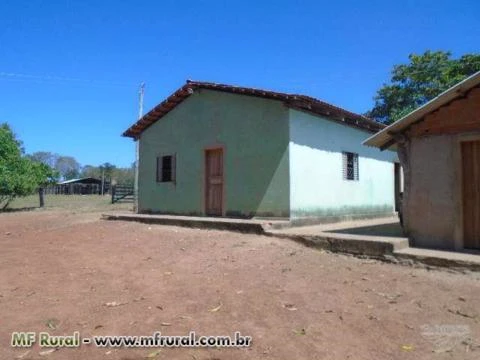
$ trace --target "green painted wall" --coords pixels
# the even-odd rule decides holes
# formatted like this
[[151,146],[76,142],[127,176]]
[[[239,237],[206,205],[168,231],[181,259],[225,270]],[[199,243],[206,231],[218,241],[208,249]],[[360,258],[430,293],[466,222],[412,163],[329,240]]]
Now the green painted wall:
[[[204,148],[218,145],[224,145],[225,208],[227,216],[289,216],[289,138],[288,109],[280,102],[255,97],[231,94],[207,90],[198,90],[173,110],[142,133],[140,141],[139,190],[139,211],[177,214],[204,215]],[[176,154],[176,183],[156,183],[156,156]]]

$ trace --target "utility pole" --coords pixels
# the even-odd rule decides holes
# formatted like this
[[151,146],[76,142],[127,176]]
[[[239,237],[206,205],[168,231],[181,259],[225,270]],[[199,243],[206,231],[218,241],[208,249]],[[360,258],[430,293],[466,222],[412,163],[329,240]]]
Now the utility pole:
[[[139,209],[138,204],[138,199],[139,165],[139,137],[135,138],[136,143],[135,166],[134,192],[135,203],[134,204],[134,213],[138,213]],[[143,106],[145,87],[145,82],[141,82],[139,90],[139,107],[138,120],[143,116]]]
[[143,81],[140,85],[139,94],[139,110],[138,119],[140,119],[143,115],[143,105],[145,88],[145,84]]
[[101,182],[101,194],[103,197],[104,193],[105,182],[104,179],[104,168],[105,167],[101,166],[102,173]]

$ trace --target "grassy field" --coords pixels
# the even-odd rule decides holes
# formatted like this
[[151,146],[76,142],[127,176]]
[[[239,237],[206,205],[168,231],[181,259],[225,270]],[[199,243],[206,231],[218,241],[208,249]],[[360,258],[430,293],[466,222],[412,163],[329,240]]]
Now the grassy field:
[[[45,195],[45,205],[44,209],[62,209],[86,212],[117,210],[132,210],[133,206],[133,203],[119,203],[111,204],[111,199],[110,195],[101,196],[99,195]],[[30,196],[15,199],[6,210],[9,211],[32,210],[39,209],[39,195],[32,195]]]

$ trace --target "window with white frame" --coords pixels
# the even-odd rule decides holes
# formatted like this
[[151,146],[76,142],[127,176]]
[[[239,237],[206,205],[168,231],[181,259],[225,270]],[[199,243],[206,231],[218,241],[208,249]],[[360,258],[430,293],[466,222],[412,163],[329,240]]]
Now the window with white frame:
[[342,153],[343,161],[343,179],[346,180],[358,181],[359,179],[359,163],[358,154],[350,152],[344,152]]

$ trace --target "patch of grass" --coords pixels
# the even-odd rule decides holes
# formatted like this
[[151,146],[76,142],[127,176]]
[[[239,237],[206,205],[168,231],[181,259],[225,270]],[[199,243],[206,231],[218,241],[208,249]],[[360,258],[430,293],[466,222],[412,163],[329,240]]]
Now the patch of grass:
[[[111,204],[111,196],[107,195],[103,196],[99,195],[45,195],[45,209],[59,209],[72,210],[86,212],[120,210],[132,210],[133,206],[133,203],[119,203]],[[6,210],[11,211],[32,210],[39,209],[39,197],[37,194],[14,199]]]

